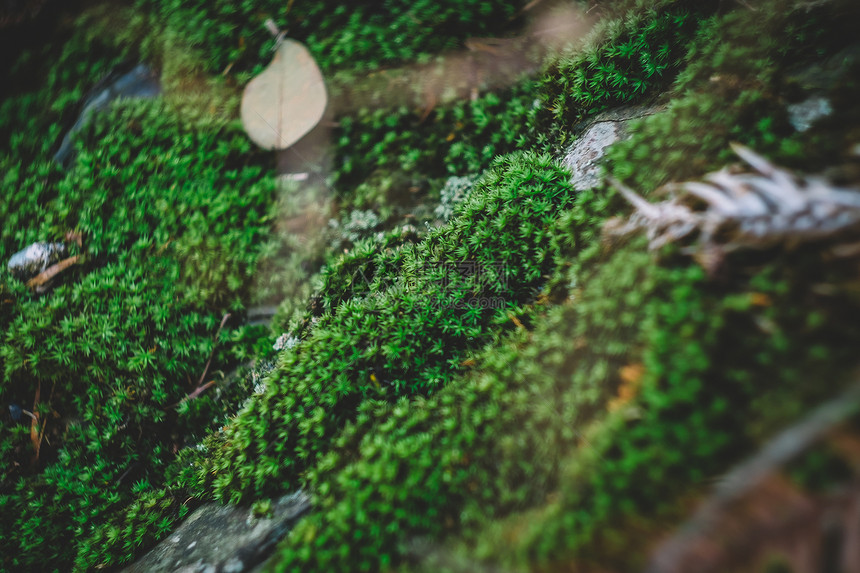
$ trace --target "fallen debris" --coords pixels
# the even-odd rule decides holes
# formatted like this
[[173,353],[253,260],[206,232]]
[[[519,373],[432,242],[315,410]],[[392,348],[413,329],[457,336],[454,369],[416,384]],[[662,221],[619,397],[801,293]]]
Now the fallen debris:
[[307,48],[298,42],[278,36],[280,40],[274,59],[264,71],[248,83],[243,94],[241,108],[242,123],[251,140],[263,149],[286,149],[310,132],[322,119],[327,103],[327,94],[322,73]]
[[22,281],[27,281],[43,272],[56,263],[68,256],[67,247],[62,243],[56,243],[36,242],[15,253],[8,262],[7,267],[10,274],[15,278]]
[[50,282],[60,273],[78,263],[81,258],[80,254],[62,260],[49,267],[39,274],[31,279],[26,283],[28,287],[33,289],[37,292],[44,292],[50,286]]
[[[711,272],[717,267],[727,253],[741,249],[763,249],[781,245],[792,248],[800,244],[836,238],[860,228],[860,189],[836,187],[823,177],[815,176],[802,177],[780,168],[740,144],[731,144],[735,153],[754,169],[755,173],[738,173],[726,168],[705,176],[705,181],[665,185],[662,189],[670,194],[671,199],[653,205],[614,178],[608,180],[637,211],[627,220],[613,219],[607,222],[603,231],[611,236],[623,236],[642,230],[646,231],[652,251],[685,238],[695,231],[699,233],[695,253],[700,261]],[[706,205],[702,211],[697,205]]]

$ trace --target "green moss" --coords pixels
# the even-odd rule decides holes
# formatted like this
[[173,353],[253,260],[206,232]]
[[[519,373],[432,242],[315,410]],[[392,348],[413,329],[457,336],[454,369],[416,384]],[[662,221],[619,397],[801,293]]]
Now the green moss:
[[[334,293],[322,292],[322,309],[333,309],[319,318],[306,340],[282,359],[277,376],[270,379],[267,395],[251,403],[218,441],[224,441],[201,472],[201,480],[211,480],[217,498],[236,500],[298,485],[300,477],[328,447],[327,443],[356,415],[358,405],[368,399],[393,400],[400,396],[430,394],[446,384],[458,369],[466,351],[486,339],[491,320],[534,297],[547,272],[555,265],[550,241],[559,213],[573,199],[566,173],[546,157],[524,154],[500,159],[477,187],[457,217],[413,247],[396,250],[385,256],[401,258],[401,272],[379,290],[368,290],[366,296],[344,299],[341,287]],[[342,301],[334,307],[332,296]]]
[[3,531],[5,567],[17,566],[44,569],[66,569],[77,548],[67,540],[78,538],[103,517],[121,509],[128,500],[132,483],[154,472],[169,455],[169,446],[191,431],[200,417],[179,417],[169,405],[185,396],[187,377],[198,377],[205,359],[202,351],[210,347],[216,317],[196,312],[192,300],[183,299],[174,286],[180,270],[166,258],[153,258],[146,270],[115,264],[93,270],[70,285],[59,286],[49,297],[34,301],[20,288],[16,293],[21,300],[14,319],[4,328],[2,401],[29,407],[39,390],[44,433],[38,464],[33,465],[34,449],[27,426],[4,424],[2,439],[8,455],[2,478]]
[[98,526],[90,528],[91,533],[80,542],[74,565],[75,571],[84,571],[120,565],[130,561],[129,557],[134,555],[141,549],[165,537],[179,521],[188,514],[189,507],[180,500],[177,495],[165,489],[152,490],[139,483],[136,497],[130,505],[98,516],[90,517],[87,521],[98,521]]
[[[527,79],[509,89],[487,94],[473,101],[457,102],[436,108],[426,116],[421,110],[397,109],[361,110],[354,115],[342,118],[336,134],[336,180],[341,192],[347,192],[376,173],[406,173],[414,180],[417,174],[430,179],[483,172],[495,157],[519,149],[540,148],[544,137],[533,127],[540,108],[538,85],[534,80]],[[372,205],[355,205],[361,209]]]
[[492,35],[509,29],[518,3],[493,1],[445,2],[388,0],[382,3],[359,2],[348,5],[334,2],[190,2],[139,0],[136,5],[142,10],[154,13],[172,29],[205,55],[204,62],[208,72],[215,74],[230,70],[244,82],[266,65],[274,41],[262,24],[269,17],[293,38],[306,43],[325,73],[339,67],[365,70],[419,58],[453,47],[466,37]]
[[317,290],[319,302],[317,316],[325,311],[334,312],[341,304],[353,299],[358,300],[395,286],[396,281],[406,261],[408,248],[413,241],[403,240],[401,232],[385,233],[379,241],[369,239],[358,242],[345,254],[337,258],[323,268],[320,274],[320,285]]
[[[237,383],[223,393],[223,403],[214,400],[214,390],[178,407],[185,396],[194,390],[214,345],[219,321],[227,309],[240,315],[248,301],[259,245],[268,234],[275,187],[263,156],[255,154],[236,127],[219,122],[187,124],[170,106],[158,100],[121,103],[80,133],[78,158],[67,173],[43,162],[28,163],[5,156],[3,215],[9,223],[0,232],[0,255],[4,258],[35,240],[64,240],[68,231],[80,233],[81,245],[70,245],[80,262],[61,275],[55,288],[40,297],[9,276],[4,264],[0,274],[3,296],[0,403],[34,410],[40,417],[41,445],[37,461],[29,423],[4,422],[0,434],[5,459],[0,482],[3,569],[69,570],[75,561],[79,566],[128,561],[142,545],[165,535],[183,509],[165,488],[164,469],[176,449],[233,413],[248,387]],[[222,335],[207,380],[218,379],[217,371],[236,364],[265,332],[231,326]]]
[[[375,481],[384,467],[399,466],[398,477],[441,465],[444,460],[424,451],[408,460],[392,461],[399,445],[396,436],[389,445],[365,450],[380,434],[391,435],[385,424],[391,412],[379,412],[378,427],[364,433],[364,441],[329,457],[345,467],[321,465],[320,514],[301,527],[329,529],[329,512],[350,523],[391,523],[398,516],[426,515],[429,500],[447,496],[453,506],[439,505],[439,515],[450,515],[452,525],[397,522],[413,536],[428,536],[430,548],[417,549],[384,528],[381,555],[425,557],[428,572],[441,564],[463,564],[467,567],[554,568],[560,563],[640,571],[654,544],[689,508],[690,493],[701,495],[713,480],[814,404],[827,399],[847,383],[859,309],[848,290],[826,296],[810,296],[810,285],[819,280],[837,284],[855,273],[846,266],[823,265],[812,250],[776,260],[729,284],[708,282],[701,269],[671,258],[656,266],[638,246],[630,245],[581,278],[581,295],[574,291],[562,324],[539,318],[534,332],[520,339],[514,357],[495,347],[477,361],[475,378],[505,385],[505,395],[534,385],[535,397],[517,402],[493,399],[494,422],[480,421],[490,429],[468,443],[468,477],[481,484],[476,493],[454,480],[435,497],[414,486],[392,498],[353,494],[353,489],[391,487]],[[283,561],[289,565],[340,554],[370,558],[347,534],[333,539],[293,538],[284,546]],[[792,476],[808,487],[831,486],[848,475],[843,461],[816,450],[792,466]],[[507,455],[527,469],[541,449],[530,442],[538,436],[553,443],[556,466],[536,472],[536,483],[505,483]],[[532,427],[542,414],[540,395],[553,405],[556,418]],[[523,505],[504,506],[497,484],[510,494],[522,494]],[[473,436],[469,426],[454,415],[450,434]],[[525,450],[488,451],[489,444],[521,444]],[[556,443],[555,422],[574,434]],[[423,404],[412,404],[416,419],[430,419]],[[442,444],[451,438],[437,430],[421,428]],[[527,420],[506,418],[509,409],[528,412]],[[476,416],[489,407],[480,403],[469,411]],[[821,317],[813,326],[804,318],[812,312]],[[553,381],[555,391],[547,391],[542,375]],[[496,356],[505,368],[492,367]],[[443,456],[454,446],[438,450]],[[399,418],[397,428],[409,425]]]
[[[853,347],[853,315],[858,309],[843,299],[831,308],[831,301],[807,299],[810,275],[797,273],[802,257],[777,261],[732,293],[705,283],[702,271],[695,267],[665,271],[659,275],[654,303],[654,323],[647,328],[647,348],[643,357],[645,376],[635,419],[612,433],[598,460],[575,469],[563,490],[564,500],[555,515],[534,529],[536,537],[528,544],[530,559],[546,560],[561,555],[600,555],[598,561],[628,567],[644,555],[629,554],[620,560],[612,559],[611,525],[626,515],[651,515],[662,506],[673,503],[675,496],[732,463],[750,449],[763,415],[769,419],[767,435],[793,418],[774,415],[783,403],[800,404],[819,401],[827,394],[815,380],[828,377],[839,388]],[[825,322],[814,328],[796,327],[812,309],[828,314]],[[772,301],[761,307],[748,302],[741,311],[735,303],[742,299]],[[824,355],[814,349],[826,340],[833,341]],[[758,404],[759,395],[769,396],[767,409]],[[832,269],[832,280],[847,269]],[[630,538],[615,534],[622,544]]]
[[[457,530],[467,531],[495,517],[542,503],[558,486],[559,463],[565,452],[577,450],[583,428],[601,412],[621,381],[619,373],[635,347],[650,287],[650,257],[638,251],[614,258],[570,304],[553,308],[545,314],[526,312],[518,321],[533,325],[533,331],[522,328],[471,357],[472,371],[456,378],[431,398],[402,398],[393,405],[385,401],[364,401],[354,422],[340,436],[310,474],[310,483],[317,494],[318,513],[302,523],[285,543],[274,570],[328,570],[354,567],[374,569],[394,564],[410,552],[409,541],[422,535],[436,538]],[[635,296],[628,296],[633,285],[639,287]]]
[[580,48],[550,64],[542,81],[544,102],[551,115],[545,128],[553,146],[560,149],[569,143],[571,130],[578,122],[613,105],[636,102],[657,94],[668,85],[682,67],[689,43],[697,29],[701,18],[713,10],[712,3],[689,1],[662,1],[649,3],[649,7],[636,6],[620,17],[608,18],[591,33],[584,48]]
[[[4,467],[0,487],[4,568],[56,569],[104,567],[129,561],[145,546],[162,537],[187,510],[188,492],[203,495],[186,473],[187,451],[170,465],[176,449],[231,414],[248,381],[232,386],[220,404],[207,394],[185,403],[182,399],[193,387],[211,350],[218,321],[227,309],[240,317],[251,296],[261,255],[271,276],[308,278],[308,251],[296,254],[291,237],[279,236],[262,246],[274,217],[285,213],[272,205],[278,190],[268,172],[271,160],[253,151],[236,124],[225,120],[235,109],[235,87],[200,73],[200,64],[213,65],[221,54],[233,62],[230,50],[205,55],[188,47],[199,35],[178,36],[195,24],[167,4],[120,22],[100,5],[91,8],[60,35],[43,46],[25,48],[10,71],[15,88],[4,92],[2,134],[4,183],[0,255],[6,256],[35,240],[64,240],[69,231],[80,234],[80,264],[63,274],[55,289],[38,298],[7,276],[1,280],[4,343],[0,350],[4,373],[0,402],[28,405],[37,386],[42,391],[40,410],[51,445],[42,445],[38,464],[30,466],[33,448],[26,423],[3,425],[0,450],[12,464]],[[143,55],[162,70],[164,99],[119,103],[78,134],[76,161],[66,173],[46,161],[77,114],[81,97],[109,72]],[[450,37],[425,29],[409,38],[422,49],[439,49],[466,35],[491,29],[478,20],[460,28],[450,23],[471,17],[462,8],[410,5],[406,16],[394,9],[387,14],[405,26],[417,15],[443,25]],[[222,335],[210,374],[246,358],[261,334],[232,324]],[[495,224],[527,225],[504,237],[514,256],[516,231],[532,235],[533,245],[547,242],[548,229],[529,228],[530,212],[566,198],[551,196],[543,202],[527,196],[525,210]],[[474,324],[467,332],[459,317],[452,315],[440,327],[462,346],[481,333]],[[356,46],[335,42],[331,59],[322,58],[323,67],[342,65]],[[384,351],[393,371],[406,368],[407,359],[394,341]],[[206,26],[223,24],[210,17],[203,31],[214,48],[231,31],[223,25],[215,35]],[[404,44],[395,52],[383,49],[381,62],[414,57]],[[499,295],[532,296],[531,289],[505,289],[503,277],[495,276]],[[243,22],[257,41],[265,34],[256,13]],[[552,258],[537,257],[529,281],[539,281]],[[304,24],[313,29],[316,18],[342,17],[316,8]],[[398,385],[380,370],[373,391]],[[268,58],[237,61],[240,75]],[[284,293],[264,284],[257,296],[264,300]],[[362,7],[355,12],[354,27],[368,33]],[[455,367],[436,355],[436,370],[447,373]],[[481,310],[468,321],[487,322],[489,314]],[[445,378],[430,375],[423,392]],[[493,9],[494,14],[512,15],[512,6]],[[294,255],[290,265],[277,261],[285,252]],[[488,148],[479,160],[487,164],[495,152]],[[165,29],[159,29],[158,14],[171,20]],[[474,7],[475,15],[493,8],[485,3]],[[24,82],[31,73],[48,81]],[[460,278],[447,266],[438,272]],[[311,37],[312,49],[325,49]],[[376,52],[365,52],[371,66]],[[337,297],[332,286],[328,306]],[[475,296],[486,286],[476,283]]]
[[[813,249],[782,255],[773,252],[730,260],[735,273],[716,283],[671,248],[655,266],[639,242],[626,246],[598,244],[600,222],[623,207],[599,189],[577,195],[572,209],[561,218],[569,230],[554,234],[559,248],[572,257],[557,275],[557,287],[571,287],[572,309],[543,331],[545,317],[538,317],[535,332],[472,359],[477,372],[454,380],[431,398],[367,403],[309,476],[317,494],[318,513],[301,524],[285,544],[274,569],[331,569],[350,565],[373,569],[397,565],[404,555],[423,556],[409,541],[418,537],[437,541],[455,536],[464,564],[477,557],[513,566],[553,568],[558,563],[594,564],[628,571],[642,567],[651,543],[666,530],[664,519],[678,519],[680,502],[807,408],[843,384],[854,343],[857,306],[851,294],[852,271],[846,266],[821,263]],[[714,29],[731,30],[727,43],[746,46],[753,27],[741,13],[731,13],[702,27],[700,45],[719,50]],[[662,174],[648,172],[654,149],[639,153],[633,144],[616,146],[616,152],[651,189]],[[775,113],[772,101],[742,100],[726,103],[757,112],[732,116],[743,119]],[[699,137],[697,122],[676,122],[671,140]],[[542,400],[516,394],[526,384],[555,407],[556,419],[543,417]],[[534,441],[537,434],[553,445],[554,463],[535,463],[545,451]],[[846,286],[825,296],[811,295],[813,281]],[[678,80],[684,86],[695,73],[713,73],[714,63],[704,63]],[[777,26],[765,43],[794,34],[792,26]],[[510,462],[536,478],[533,483],[506,471]],[[765,78],[775,70],[771,61],[748,73]],[[737,60],[757,67],[754,45]],[[747,133],[754,141],[772,127],[757,120],[758,131]],[[506,515],[506,522],[484,526],[485,520]],[[528,404],[526,421],[511,413]],[[686,165],[688,171],[710,168],[711,163]],[[834,381],[831,388],[814,382],[822,377]],[[644,122],[643,132],[658,124],[657,118]],[[542,375],[559,386],[548,392]],[[563,420],[566,432],[551,429]],[[811,461],[812,474],[823,464]],[[668,140],[659,150],[673,150]],[[550,420],[532,427],[533,420]]]

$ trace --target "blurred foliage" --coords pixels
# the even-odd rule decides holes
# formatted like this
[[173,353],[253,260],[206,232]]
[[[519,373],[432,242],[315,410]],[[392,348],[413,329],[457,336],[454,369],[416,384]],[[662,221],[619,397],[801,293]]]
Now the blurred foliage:
[[[829,89],[838,107],[835,116],[843,118],[804,133],[793,130],[783,101],[795,91],[785,84],[787,75],[814,61],[823,61],[838,54],[852,39],[847,23],[860,14],[855,6],[839,1],[806,9],[786,10],[780,3],[763,3],[753,22],[743,10],[704,20],[691,44],[686,59],[688,64],[672,87],[672,96],[665,111],[643,119],[631,139],[612,148],[607,168],[618,178],[647,193],[668,180],[683,180],[699,176],[734,159],[728,144],[732,141],[741,142],[785,165],[815,170],[831,165],[853,141],[858,111],[853,98],[858,92],[856,69],[845,71],[846,82],[835,86],[817,85],[818,89]],[[650,168],[647,172],[641,169],[641,162],[647,158]]]
[[386,0],[382,2],[365,0],[351,3],[294,1],[287,2],[213,1],[205,2],[137,0],[136,8],[157,14],[158,19],[184,38],[189,45],[205,54],[205,66],[209,73],[221,73],[229,69],[243,83],[262,70],[270,58],[274,40],[263,24],[269,17],[292,38],[307,44],[323,72],[330,73],[335,69],[372,70],[387,65],[424,58],[441,51],[459,46],[461,41],[469,37],[500,34],[511,28],[519,2],[476,0],[457,2]]

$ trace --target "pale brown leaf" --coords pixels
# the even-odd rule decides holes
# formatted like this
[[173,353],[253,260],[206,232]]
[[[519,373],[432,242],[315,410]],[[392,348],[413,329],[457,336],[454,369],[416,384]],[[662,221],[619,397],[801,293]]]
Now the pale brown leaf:
[[303,45],[293,40],[285,39],[280,45],[272,62],[261,74],[249,82],[244,91],[241,107],[241,118],[245,129],[252,141],[264,149],[287,149],[314,128],[322,119],[327,103],[327,94],[322,74],[310,53]]

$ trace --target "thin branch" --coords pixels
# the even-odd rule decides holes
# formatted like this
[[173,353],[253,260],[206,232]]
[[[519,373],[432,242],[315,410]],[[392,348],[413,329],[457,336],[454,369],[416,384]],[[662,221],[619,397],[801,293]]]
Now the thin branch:
[[29,288],[34,288],[43,286],[55,277],[56,275],[79,262],[81,255],[76,255],[58,262],[45,270],[35,277],[29,280],[26,284]]
[[197,384],[198,390],[202,384],[207,374],[213,357],[216,349],[217,349],[218,337],[226,322],[231,316],[231,313],[226,313],[223,317],[221,322],[217,330],[213,339],[213,347],[211,351],[203,372]]

